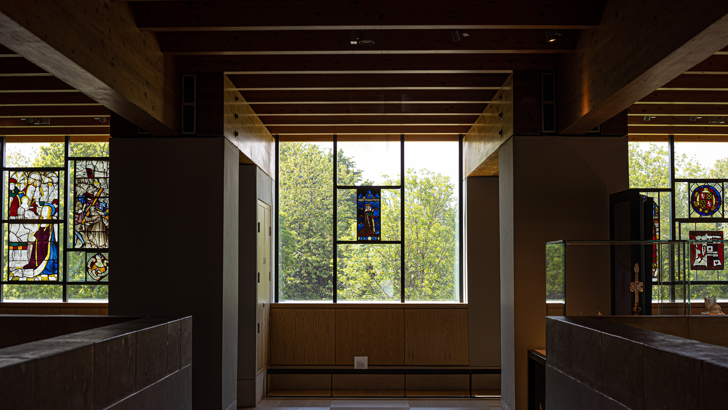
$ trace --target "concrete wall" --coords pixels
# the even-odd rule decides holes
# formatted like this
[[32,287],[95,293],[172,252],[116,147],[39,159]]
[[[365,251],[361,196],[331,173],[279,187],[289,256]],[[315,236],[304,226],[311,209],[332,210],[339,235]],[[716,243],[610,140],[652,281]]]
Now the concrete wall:
[[[500,176],[501,295],[502,397],[506,408],[523,409],[527,404],[527,350],[545,348],[545,311],[541,306],[545,299],[545,242],[561,239],[609,239],[609,194],[628,188],[628,154],[626,137],[514,137],[500,148]],[[581,283],[589,283],[596,278],[607,281],[606,292],[608,296],[608,275],[595,271],[599,265],[598,259],[584,261],[592,276]],[[580,294],[578,285],[569,290],[570,295]],[[600,295],[584,295],[585,298],[605,297]]]
[[238,151],[230,142],[220,138],[113,138],[110,144],[111,155],[114,159],[110,189],[119,208],[113,217],[114,232],[112,241],[115,276],[109,291],[109,313],[115,315],[192,315],[194,319],[193,354],[198,364],[192,376],[194,409],[225,409],[235,403],[237,371],[238,277]]
[[465,250],[468,314],[469,366],[501,367],[500,349],[500,249],[498,197],[499,182],[497,177],[470,177],[465,180],[465,235]]

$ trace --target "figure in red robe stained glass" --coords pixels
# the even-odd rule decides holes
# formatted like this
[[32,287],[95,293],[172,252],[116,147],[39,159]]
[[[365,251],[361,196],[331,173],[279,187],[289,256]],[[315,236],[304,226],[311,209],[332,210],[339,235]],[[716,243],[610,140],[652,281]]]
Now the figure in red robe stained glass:
[[357,189],[357,241],[364,242],[377,241],[381,240],[381,215],[380,211],[381,193],[381,189],[363,188]]

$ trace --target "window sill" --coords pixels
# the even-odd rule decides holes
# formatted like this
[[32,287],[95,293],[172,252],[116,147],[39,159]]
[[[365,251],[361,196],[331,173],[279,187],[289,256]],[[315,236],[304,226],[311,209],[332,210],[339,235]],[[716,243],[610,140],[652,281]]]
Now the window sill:
[[108,302],[49,302],[35,301],[37,302],[20,301],[16,302],[12,301],[7,301],[3,302],[0,302],[0,307],[19,308],[79,308],[83,307],[100,308],[104,308],[108,307]]
[[284,302],[280,303],[272,303],[270,308],[277,309],[467,309],[468,303],[438,302],[412,302],[402,303],[380,302],[341,302],[337,303],[325,302]]

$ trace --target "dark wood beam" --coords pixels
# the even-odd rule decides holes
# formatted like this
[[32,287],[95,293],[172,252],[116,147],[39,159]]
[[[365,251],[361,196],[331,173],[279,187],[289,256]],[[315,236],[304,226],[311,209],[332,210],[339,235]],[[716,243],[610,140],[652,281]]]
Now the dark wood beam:
[[687,2],[680,0],[647,0],[639,2],[627,1],[608,1],[599,27],[582,31],[575,53],[564,55],[561,61],[558,78],[559,114],[558,122],[561,134],[584,134],[646,96],[728,45],[728,2],[721,0],[709,0],[698,2]]
[[558,55],[552,54],[486,54],[478,55],[458,54],[456,55],[364,55],[320,56],[305,55],[269,56],[183,56],[178,59],[181,70],[185,72],[223,71],[230,75],[249,73],[253,74],[264,73],[278,73],[301,74],[316,72],[348,73],[366,71],[376,71],[392,74],[388,71],[404,71],[400,74],[416,72],[424,73],[434,70],[461,73],[471,71],[478,73],[508,73],[512,70],[553,70],[557,68]]
[[317,134],[325,133],[338,134],[365,134],[369,133],[380,134],[384,133],[388,134],[417,133],[466,133],[471,126],[470,124],[457,126],[449,125],[408,125],[373,125],[369,126],[359,125],[326,125],[304,126],[266,126],[270,133],[275,135],[296,134],[306,134],[310,133]]
[[339,74],[317,75],[306,74],[274,75],[260,74],[262,75],[227,75],[236,87],[245,88],[274,89],[278,88],[287,89],[313,88],[356,88],[377,86],[378,87],[451,87],[456,88],[479,87],[495,87],[499,89],[509,74],[387,74],[375,75],[353,74]]
[[[674,140],[677,142],[728,142],[728,135],[674,135]],[[629,134],[629,141],[640,142],[667,142],[669,138],[669,134],[642,135],[636,134]]]
[[98,105],[76,106],[0,106],[0,118],[20,118],[45,117],[54,118],[58,117],[62,118],[81,117],[110,117],[110,111],[108,108]]
[[12,77],[33,75],[38,76],[42,75],[49,76],[51,75],[30,62],[23,58],[4,58],[0,64],[0,77]]
[[495,94],[495,91],[487,90],[363,90],[350,91],[333,90],[316,90],[312,91],[246,91],[241,93],[249,104],[291,102],[301,103],[306,102],[356,102],[363,101],[397,103],[448,102],[463,103],[476,103],[490,101]]
[[728,55],[714,55],[699,63],[687,71],[687,73],[696,74],[728,74]]
[[[366,134],[338,134],[338,141],[398,141],[402,133],[378,134],[364,133]],[[459,141],[459,133],[410,133],[404,135],[405,141]],[[288,134],[279,136],[280,142],[294,142],[317,141],[333,141],[333,134],[329,133],[322,133],[320,134]]]
[[158,31],[171,31],[296,30],[354,30],[376,28],[466,29],[542,29],[546,28],[579,29],[599,25],[600,7],[594,7],[594,3],[577,0],[557,0],[546,3],[523,0],[462,0],[457,3],[424,5],[420,0],[400,0],[396,1],[378,0],[363,2],[342,2],[322,0],[299,1],[293,0],[272,2],[267,0],[249,0],[242,2],[238,1],[190,2],[145,2],[136,4],[137,24],[141,30]]
[[77,92],[75,89],[64,82],[52,76],[44,76],[40,77],[30,76],[6,77],[0,76],[0,93],[5,92],[21,93],[26,92],[41,92],[66,91]]
[[85,95],[78,92],[58,93],[53,92],[49,93],[0,93],[0,106],[27,106],[50,105],[57,105],[61,106],[68,105],[83,105],[96,104],[96,101]]
[[0,136],[32,136],[37,135],[76,136],[82,136],[109,135],[109,126],[78,127],[50,127],[46,126],[44,127],[38,126],[36,127],[6,128],[0,128]]
[[[109,127],[108,118],[104,117],[73,117],[71,118],[50,118],[50,125],[38,125],[28,124],[24,119],[14,118],[0,118],[0,128],[30,128],[57,127],[61,126],[68,127],[78,127],[82,126],[105,127]],[[104,118],[105,122],[101,122],[93,118]]]
[[678,125],[674,126],[666,125],[662,126],[656,125],[639,126],[629,125],[629,134],[638,134],[642,135],[657,134],[680,135],[728,135],[728,125],[724,124],[717,124],[717,126],[710,126],[700,125],[692,126]]
[[694,103],[711,104],[723,104],[728,103],[728,91],[686,91],[658,90],[650,93],[640,100],[640,103],[658,103],[677,104]]
[[449,124],[468,125],[472,125],[478,117],[478,114],[468,115],[441,115],[434,114],[430,115],[342,115],[338,116],[326,115],[282,116],[261,116],[260,119],[266,126],[302,124],[310,125],[341,124],[357,125],[366,124],[393,125],[416,124],[433,124],[444,125]]
[[666,84],[657,90],[684,90],[688,91],[699,90],[717,90],[728,91],[728,74],[724,75],[706,74],[683,74]]
[[161,32],[156,35],[163,52],[178,55],[244,55],[267,54],[291,54],[307,52],[311,54],[344,53],[374,53],[385,52],[411,54],[431,54],[435,51],[443,53],[506,53],[510,52],[529,53],[543,53],[568,52],[574,50],[578,30],[563,30],[557,42],[548,42],[544,30],[468,30],[469,36],[453,43],[450,30],[379,30],[366,32],[362,35],[376,43],[370,46],[352,45],[352,30],[342,31],[291,31],[259,32],[253,31],[231,32]]
[[456,104],[444,103],[422,104],[296,104],[274,105],[255,105],[254,110],[262,119],[267,115],[292,115],[349,114],[391,114],[395,115],[404,114],[439,114],[443,113],[458,114],[474,114],[478,115],[486,108],[487,102],[476,104]]
[[51,0],[40,3],[29,1],[0,1],[0,43],[21,55],[26,59],[88,96],[150,132],[158,135],[177,134],[179,127],[178,72],[172,59],[163,55],[153,34],[138,32],[128,4],[121,2],[86,0]]
[[628,114],[640,116],[649,115],[654,115],[659,116],[663,115],[676,116],[715,116],[728,115],[728,106],[717,104],[667,104],[644,104],[640,103],[632,106],[628,109]]

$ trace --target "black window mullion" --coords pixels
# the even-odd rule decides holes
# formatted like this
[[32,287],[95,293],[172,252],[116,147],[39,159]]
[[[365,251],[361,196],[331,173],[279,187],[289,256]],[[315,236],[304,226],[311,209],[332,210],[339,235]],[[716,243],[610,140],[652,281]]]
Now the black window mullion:
[[[7,278],[3,275],[5,271],[4,267],[6,262],[4,258],[0,258],[0,302],[4,301],[3,300],[4,283]],[[5,179],[5,171],[2,172],[3,189],[0,189],[0,212],[4,219],[5,211],[5,187],[4,183]],[[0,154],[2,157],[2,168],[5,169],[6,165],[6,141],[5,137],[0,137]],[[9,256],[9,247],[4,240],[5,236],[5,222],[0,225],[0,237],[3,239],[2,242],[8,250],[8,258]],[[1,253],[4,254],[4,248]]]
[[457,185],[459,202],[458,211],[458,233],[459,237],[458,252],[459,298],[460,303],[464,302],[463,263],[463,192],[462,188],[463,182],[463,142],[464,134],[459,134],[459,143],[458,150],[459,154],[458,169],[458,178]]
[[401,222],[400,226],[401,232],[400,238],[401,242],[400,262],[401,264],[400,268],[401,284],[400,290],[401,298],[401,303],[405,303],[405,271],[406,267],[405,252],[405,177],[405,151],[404,134],[400,134],[400,197],[401,213],[400,218]]
[[337,259],[338,247],[337,243],[338,241],[337,207],[338,203],[337,199],[338,173],[338,157],[337,136],[335,133],[333,136],[333,213],[333,268],[332,276],[333,294],[332,302],[337,304],[337,295],[338,291],[337,286],[337,268],[338,263]]
[[[63,230],[63,273],[62,286],[63,302],[68,302],[68,294],[67,290],[68,282],[68,245],[67,236],[68,238],[68,224],[69,202],[69,198],[73,198],[69,195],[70,189],[69,183],[70,179],[69,173],[70,155],[70,137],[66,136],[65,141],[65,154],[64,193],[65,198],[62,198],[64,202],[63,211],[63,224],[62,229],[59,226],[59,235]],[[60,275],[60,265],[59,267],[59,277]],[[86,265],[84,259],[84,267]],[[60,204],[60,198],[59,199],[59,206]]]

